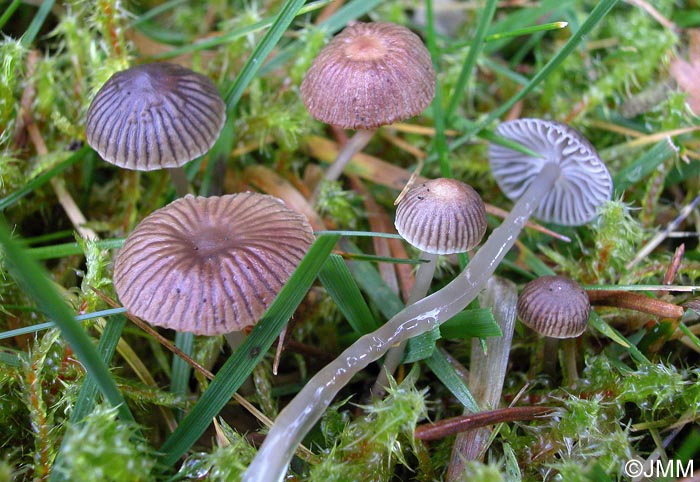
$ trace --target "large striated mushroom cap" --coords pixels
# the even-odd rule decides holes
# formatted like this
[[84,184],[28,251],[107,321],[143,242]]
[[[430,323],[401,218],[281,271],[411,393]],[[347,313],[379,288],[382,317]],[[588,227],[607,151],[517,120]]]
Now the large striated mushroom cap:
[[351,129],[370,129],[389,124],[418,115],[431,103],[435,93],[435,73],[429,53],[419,37],[405,27],[387,22],[371,22],[351,25],[335,36],[314,60],[301,85],[301,97],[311,115],[325,123]]
[[570,338],[579,336],[585,331],[590,313],[590,304],[588,296],[581,286],[574,281],[562,276],[543,276],[526,284],[521,293],[517,305],[518,316],[523,323],[541,335],[554,338]]
[[480,195],[470,186],[455,179],[439,178],[418,184],[408,191],[397,207],[395,223],[398,233],[412,245],[427,253],[436,254],[451,254],[469,251],[480,242],[487,228],[485,207]]
[[86,140],[106,161],[123,168],[148,171],[157,169],[178,167],[206,153],[216,141],[225,121],[225,105],[216,87],[210,79],[189,69],[170,63],[153,63],[133,67],[113,75],[96,94],[88,110],[86,125]]
[[267,309],[299,263],[313,241],[312,229],[304,216],[288,208],[278,199],[268,195],[247,192],[219,197],[195,197],[190,195],[179,199],[147,216],[127,238],[115,262],[114,285],[121,301],[130,312],[155,325],[198,334],[212,335],[236,331],[255,324]]
[[491,143],[489,147],[489,156],[493,175],[502,191],[512,200],[519,199],[546,163],[553,162],[558,164],[561,170],[561,174],[553,187],[534,212],[534,216],[542,220],[559,224],[575,226],[585,224],[593,219],[600,205],[611,198],[613,185],[609,171],[590,142],[575,129],[565,124],[538,119],[526,118],[501,123],[495,132],[504,137],[515,141],[540,154],[538,158],[529,156],[503,146]]

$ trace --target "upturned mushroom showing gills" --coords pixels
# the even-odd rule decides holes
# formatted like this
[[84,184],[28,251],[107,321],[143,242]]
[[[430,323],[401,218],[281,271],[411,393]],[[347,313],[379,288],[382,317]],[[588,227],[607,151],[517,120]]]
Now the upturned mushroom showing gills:
[[207,152],[217,139],[225,119],[225,105],[214,84],[209,78],[178,65],[164,62],[136,66],[114,74],[102,87],[95,96],[88,110],[86,125],[87,143],[96,150],[104,160],[123,168],[148,171],[157,169],[178,167]]
[[418,115],[430,105],[435,93],[435,74],[430,54],[419,37],[405,27],[387,22],[370,22],[351,25],[338,34],[319,54],[313,62],[301,84],[301,98],[311,115],[320,121],[347,129],[354,129],[359,131],[346,145],[333,164],[326,172],[326,179],[333,180],[339,177],[349,159],[366,145],[376,128]]
[[206,335],[226,334],[254,325],[265,312],[313,242],[312,230],[305,217],[287,207],[278,199],[268,195],[248,192],[218,197],[195,197],[190,195],[179,199],[147,216],[128,236],[116,259],[114,271],[114,286],[121,301],[128,311],[154,325]]
[[573,338],[579,336],[585,331],[590,313],[590,302],[587,294],[578,283],[563,276],[543,276],[530,282],[525,285],[518,299],[517,308],[518,317],[525,325],[544,336],[554,338]]
[[[542,193],[542,200],[538,202],[533,214],[541,220],[558,224],[575,226],[585,224],[594,218],[599,204],[610,199],[612,192],[612,180],[606,167],[589,141],[575,129],[563,123],[528,118],[501,123],[496,130],[497,134],[517,142],[538,153],[542,157],[531,157],[509,148],[493,143],[489,145],[489,155],[492,173],[502,191],[512,200],[519,200],[531,185]],[[555,175],[557,180],[550,181],[546,178]]]

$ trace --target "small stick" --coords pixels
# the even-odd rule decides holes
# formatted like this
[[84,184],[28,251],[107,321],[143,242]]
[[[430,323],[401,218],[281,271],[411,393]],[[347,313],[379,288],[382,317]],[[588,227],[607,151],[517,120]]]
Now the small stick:
[[680,319],[685,312],[684,308],[680,306],[654,298],[631,292],[614,290],[595,290],[586,292],[592,305],[599,305],[625,308],[647,313],[664,318]]
[[524,407],[510,407],[459,416],[446,419],[434,423],[424,424],[417,427],[414,433],[415,438],[425,441],[430,440],[434,440],[457,434],[466,431],[506,422],[532,420],[552,414],[556,409],[549,407],[526,406]]
[[[685,245],[681,243],[676,249],[673,257],[669,266],[668,267],[663,279],[662,284],[667,285],[671,285],[674,281],[676,277],[685,252]],[[669,291],[659,291],[657,296],[662,297],[667,295]]]
[[656,247],[660,245],[667,236],[678,227],[683,220],[694,210],[700,201],[700,194],[694,198],[692,202],[684,207],[683,208],[678,216],[669,223],[664,230],[653,237],[640,251],[631,262],[628,263],[626,267],[628,270],[635,266],[639,262],[650,254]]

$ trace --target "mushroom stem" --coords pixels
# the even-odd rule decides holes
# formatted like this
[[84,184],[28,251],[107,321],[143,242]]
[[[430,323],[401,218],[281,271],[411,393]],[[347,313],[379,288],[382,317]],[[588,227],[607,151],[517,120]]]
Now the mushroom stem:
[[190,193],[190,185],[185,172],[182,167],[177,167],[173,168],[167,168],[177,195],[179,197],[184,197]]
[[329,181],[333,181],[339,178],[350,159],[367,145],[377,129],[373,129],[371,130],[359,130],[346,142],[333,163],[327,168],[325,175],[325,180]]
[[[425,297],[428,291],[435,272],[437,262],[439,255],[427,253],[422,250],[418,259],[428,262],[421,263],[418,267],[415,278],[415,282],[406,304],[409,305]],[[382,397],[388,384],[389,375],[393,375],[400,363],[404,353],[407,341],[403,341],[397,346],[390,349],[385,356],[382,368],[371,390],[371,396],[376,399]]]
[[558,164],[547,162],[500,226],[494,230],[488,240],[477,252],[467,267],[451,282],[440,290],[406,307],[374,332],[364,335],[339,355],[335,360],[319,371],[280,413],[253,461],[243,476],[243,482],[266,482],[283,481],[289,463],[297,446],[309,430],[315,425],[341,388],[345,386],[354,375],[388,351],[392,346],[431,330],[454,316],[474,300],[516,240],[526,221],[558,178],[561,171]]

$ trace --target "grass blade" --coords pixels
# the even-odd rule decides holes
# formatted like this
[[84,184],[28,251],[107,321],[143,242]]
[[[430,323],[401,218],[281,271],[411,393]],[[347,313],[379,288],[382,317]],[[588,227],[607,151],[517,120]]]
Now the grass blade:
[[39,265],[26,254],[18,241],[11,238],[9,229],[4,219],[0,219],[0,243],[4,248],[8,265],[17,280],[22,284],[25,291],[45,313],[52,317],[61,331],[62,336],[66,339],[89,374],[95,379],[98,386],[107,401],[118,410],[119,415],[124,420],[135,421],[122,394],[118,389],[107,367],[103,362],[89,337],[82,327],[75,319],[73,314]]
[[364,334],[375,330],[378,326],[345,262],[340,255],[331,254],[324,265],[319,274],[319,279],[331,297],[336,303],[348,322],[357,333]]
[[464,134],[450,143],[450,150],[453,150],[469,141],[478,133],[492,122],[508,111],[518,102],[524,98],[532,91],[560,65],[579,45],[583,39],[607,14],[619,0],[602,0],[596,6],[581,26],[570,38],[557,54],[549,60],[545,66],[535,74],[528,84],[502,105],[492,111],[480,121],[476,123]]
[[34,190],[43,185],[75,163],[84,156],[88,154],[91,150],[88,146],[84,146],[65,160],[61,162],[49,170],[33,179],[20,189],[0,200],[0,211],[1,211],[13,205],[22,198]]
[[232,85],[226,94],[225,99],[227,107],[227,112],[231,113],[242,96],[244,91],[255,76],[265,60],[272,50],[277,44],[305,2],[304,0],[288,0],[285,4],[268,31],[257,46]]
[[291,277],[263,317],[237,351],[226,361],[192,410],[182,421],[178,427],[165,442],[160,450],[162,457],[161,462],[167,466],[171,466],[195,443],[211,422],[212,418],[216,416],[266,353],[307,292],[339,238],[337,235],[324,235],[317,239]]
[[468,88],[468,83],[470,76],[474,69],[478,56],[481,52],[486,37],[486,33],[491,23],[497,7],[497,0],[487,0],[480,17],[478,26],[461,70],[449,103],[445,113],[445,118],[449,121],[456,109],[463,95]]

